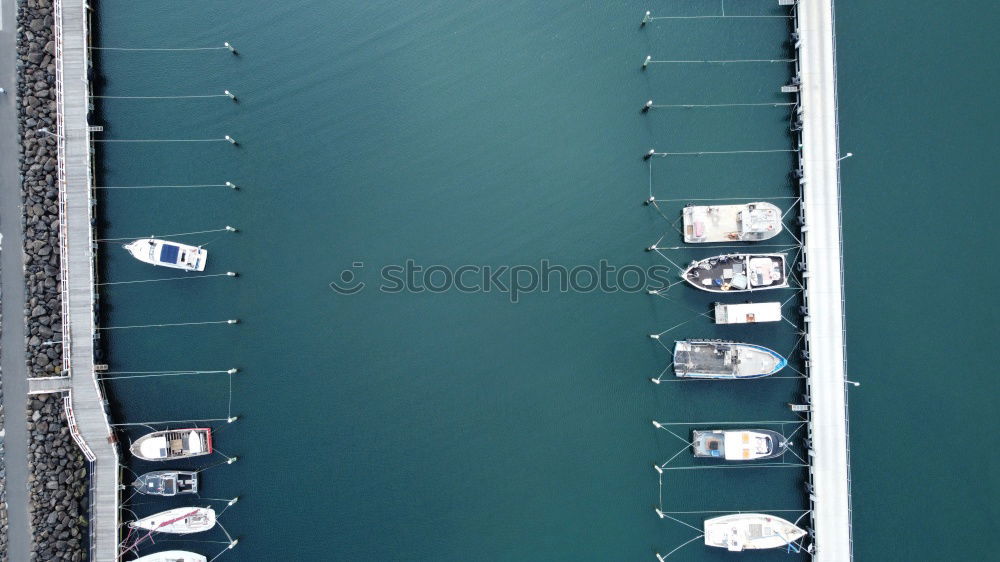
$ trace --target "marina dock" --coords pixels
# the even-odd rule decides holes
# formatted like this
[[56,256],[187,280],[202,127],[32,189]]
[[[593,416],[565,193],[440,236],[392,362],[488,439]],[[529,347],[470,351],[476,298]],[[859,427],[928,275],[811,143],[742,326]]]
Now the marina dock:
[[832,0],[805,0],[796,3],[798,43],[799,100],[802,113],[801,148],[800,153],[804,248],[807,269],[804,277],[807,326],[808,374],[810,461],[810,502],[815,545],[814,559],[821,561],[843,561],[852,559],[851,500],[845,338],[840,191],[840,163],[836,89],[835,26]]
[[67,394],[64,404],[70,431],[89,462],[90,491],[89,495],[90,559],[103,562],[117,560],[119,517],[119,467],[118,456],[106,409],[106,401],[95,374],[94,347],[95,331],[95,276],[94,207],[91,141],[87,115],[89,104],[89,38],[87,6],[83,0],[55,0],[53,4],[57,103],[58,178],[60,231],[63,367],[69,377]]

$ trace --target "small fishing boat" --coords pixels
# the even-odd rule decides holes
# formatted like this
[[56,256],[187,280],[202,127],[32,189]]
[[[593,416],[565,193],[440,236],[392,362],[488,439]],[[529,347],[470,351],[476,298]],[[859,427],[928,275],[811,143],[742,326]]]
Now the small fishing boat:
[[748,303],[734,304],[714,303],[714,318],[716,324],[741,324],[782,321],[781,302],[764,302],[762,303]]
[[693,262],[683,271],[682,278],[695,287],[710,292],[745,292],[789,287],[786,272],[786,254],[771,253],[769,254],[730,254],[716,256]]
[[204,271],[207,259],[207,250],[194,246],[152,238],[145,238],[136,240],[123,246],[134,257],[140,261],[157,266],[161,266],[190,271]]
[[741,241],[748,242],[765,240],[775,236],[782,231],[782,212],[777,206],[762,201],[744,204],[700,206],[686,206],[682,212],[684,243],[700,243]]
[[760,345],[713,340],[704,340],[691,339],[675,342],[673,357],[673,370],[677,377],[711,379],[743,379],[765,377],[778,372],[787,365],[787,360],[774,351]]
[[216,514],[213,508],[207,507],[180,507],[158,513],[129,523],[130,527],[156,532],[175,534],[191,534],[210,530],[216,525]]
[[144,460],[155,461],[192,457],[210,454],[212,450],[211,428],[190,428],[183,429],[152,432],[139,438],[131,445],[130,450],[134,456]]
[[181,494],[193,494],[198,492],[198,473],[191,471],[166,471],[155,471],[142,474],[131,485],[140,493],[149,495],[170,496]]
[[707,546],[725,548],[730,551],[756,550],[783,547],[801,538],[807,533],[786,520],[766,514],[742,513],[707,519],[704,523],[704,539]]
[[762,429],[728,430],[693,430],[692,435],[692,447],[694,456],[698,458],[710,458],[731,461],[746,461],[777,458],[782,455],[790,444],[783,435],[775,431]]
[[143,556],[132,561],[133,562],[207,562],[207,557],[188,551],[170,550]]

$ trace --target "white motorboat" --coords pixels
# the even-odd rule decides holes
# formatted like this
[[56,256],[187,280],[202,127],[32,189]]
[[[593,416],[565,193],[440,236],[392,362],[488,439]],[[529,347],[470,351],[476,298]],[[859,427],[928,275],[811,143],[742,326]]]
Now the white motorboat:
[[717,430],[693,430],[692,435],[692,446],[694,456],[700,458],[710,458],[731,461],[747,461],[776,458],[782,455],[790,445],[783,435],[775,431],[762,429],[732,430],[715,429]]
[[784,519],[765,514],[741,513],[712,518],[704,521],[704,539],[706,545],[735,551],[769,549],[785,546],[803,537],[807,532]]
[[777,206],[762,201],[744,204],[700,206],[686,206],[682,212],[684,243],[702,243],[742,241],[746,242],[766,240],[779,234],[782,229],[782,212]]
[[188,551],[170,550],[143,556],[132,561],[133,562],[207,562],[207,557]]
[[152,238],[145,238],[136,240],[123,246],[132,256],[141,261],[157,266],[161,266],[190,271],[204,271],[207,260],[207,250],[194,246]]
[[677,377],[711,379],[744,379],[764,377],[778,372],[787,365],[787,360],[774,351],[760,345],[714,340],[689,339],[675,342],[673,357],[673,368]]
[[153,461],[160,461],[206,455],[212,453],[212,447],[211,428],[189,428],[183,429],[152,432],[141,437],[131,444],[130,450],[134,456],[144,460]]
[[191,534],[210,530],[216,525],[216,514],[213,508],[207,507],[180,507],[158,513],[129,523],[130,527],[147,530],[153,532],[176,534]]
[[681,275],[692,286],[710,292],[745,292],[789,287],[789,282],[786,272],[786,255],[778,253],[766,253],[762,254],[732,254],[715,256],[698,261],[691,262]]

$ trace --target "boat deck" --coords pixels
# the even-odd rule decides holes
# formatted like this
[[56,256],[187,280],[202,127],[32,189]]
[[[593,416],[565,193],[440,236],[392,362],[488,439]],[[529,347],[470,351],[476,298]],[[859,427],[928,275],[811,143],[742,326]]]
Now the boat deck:
[[[685,271],[685,279],[693,285],[703,290],[714,292],[728,292],[753,291],[787,287],[788,282],[785,264],[785,256],[781,254],[764,254],[756,255],[735,254],[712,257],[702,260]],[[757,260],[770,260],[769,267],[762,267]]]

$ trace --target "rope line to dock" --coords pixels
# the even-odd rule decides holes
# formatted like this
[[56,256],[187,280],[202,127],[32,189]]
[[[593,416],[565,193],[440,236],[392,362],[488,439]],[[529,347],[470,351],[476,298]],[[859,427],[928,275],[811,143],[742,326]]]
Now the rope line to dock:
[[166,323],[162,324],[140,325],[121,326],[99,327],[95,329],[99,330],[113,330],[124,329],[147,328],[171,327],[203,325],[218,324],[234,324],[233,320],[223,320],[219,321],[190,322],[186,323]]
[[683,155],[696,155],[694,156],[709,155],[738,154],[780,153],[797,152],[797,149],[769,149],[765,150],[743,150],[721,151],[700,151],[678,152],[667,152],[657,153],[653,154],[661,157]]
[[194,188],[217,187],[232,187],[228,184],[192,184],[190,185],[154,185],[132,186],[95,186],[94,189],[143,189],[166,188]]
[[738,103],[716,104],[655,104],[649,107],[654,108],[712,108],[735,107],[780,107],[784,106],[795,105],[795,102],[785,102],[781,103]]
[[97,286],[132,284],[157,282],[177,280],[198,279],[204,278],[233,276],[228,273],[222,273],[218,274],[213,274],[197,275],[176,277],[156,279],[125,281],[114,282],[96,283]]
[[650,64],[654,63],[673,64],[715,64],[738,63],[794,63],[798,59],[728,59],[726,60],[648,60]]
[[216,422],[221,421],[228,421],[228,418],[210,418],[208,419],[195,419],[173,420],[160,421],[136,422],[126,422],[109,424],[113,427],[140,426],[147,426],[180,423]]
[[662,511],[662,513],[667,514],[681,515],[690,514],[703,514],[726,513],[762,513],[773,512],[796,513],[807,513],[811,511],[810,509],[741,509],[737,510],[705,510],[683,511]]
[[657,422],[662,426],[675,426],[710,425],[740,425],[763,424],[770,425],[793,424],[798,424],[807,423],[803,420],[755,420],[751,421],[746,421],[724,422],[717,421],[695,422]]
[[775,196],[771,197],[735,197],[713,198],[684,198],[662,199],[655,199],[654,201],[658,203],[663,202],[679,202],[702,201],[746,201],[769,200],[774,200],[801,199],[797,196]]
[[151,378],[175,376],[210,374],[224,374],[229,372],[225,370],[221,370],[217,371],[187,371],[165,372],[153,374],[132,375],[122,376],[103,376],[98,379],[102,381],[107,380],[123,380],[145,378]]
[[647,19],[650,21],[661,20],[686,20],[709,19],[759,19],[775,18],[790,19],[794,17],[790,15],[701,15],[697,16],[651,16]]
[[230,97],[225,94],[207,94],[205,95],[182,95],[160,96],[120,96],[98,95],[93,95],[89,98],[96,99],[175,99],[188,99],[203,98],[226,97]]
[[222,50],[227,50],[230,48],[225,46],[217,47],[200,47],[178,48],[162,48],[160,47],[144,48],[112,47],[99,47],[89,46],[89,50],[120,51],[162,51],[166,52],[175,51],[199,51]]
[[[173,237],[202,234],[228,231],[235,232],[235,228],[228,226],[223,228],[210,230],[196,231],[160,235],[158,236]],[[147,238],[146,236],[130,236],[132,237],[108,238],[95,239],[95,242],[109,242]],[[154,238],[158,235],[148,236]]]
[[172,142],[231,142],[227,139],[223,138],[212,138],[210,139],[92,139],[91,142],[116,143],[149,143]]

